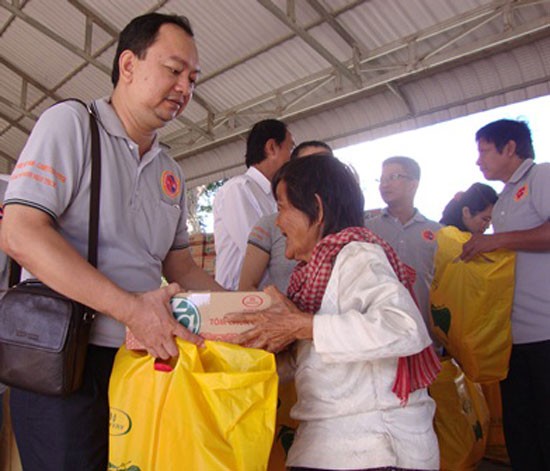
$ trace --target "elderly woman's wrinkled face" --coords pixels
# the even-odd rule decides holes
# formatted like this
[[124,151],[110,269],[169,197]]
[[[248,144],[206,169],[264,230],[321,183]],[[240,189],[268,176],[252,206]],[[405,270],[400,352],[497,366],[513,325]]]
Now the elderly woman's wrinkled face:
[[286,243],[285,256],[289,259],[299,260],[308,262],[310,260],[312,253],[314,247],[321,237],[322,224],[318,222],[311,223],[307,215],[293,206],[287,196],[287,187],[285,182],[281,181],[278,185],[276,190],[278,205],[278,215],[276,220],[276,224],[280,229],[286,238]]

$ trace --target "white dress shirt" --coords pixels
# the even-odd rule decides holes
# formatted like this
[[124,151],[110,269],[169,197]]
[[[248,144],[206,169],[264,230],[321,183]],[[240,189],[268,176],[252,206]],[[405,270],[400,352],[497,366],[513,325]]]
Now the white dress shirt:
[[222,186],[216,195],[213,206],[216,261],[215,280],[225,288],[231,290],[237,289],[246,248],[248,236],[255,223],[263,216],[276,212],[276,203],[271,190],[271,182],[258,170],[254,167],[250,167],[247,172],[231,179]]
[[407,290],[398,280],[381,247],[370,243],[352,242],[342,249],[337,258],[319,310],[313,319],[313,341],[297,341],[295,378],[297,401],[290,416],[301,422],[289,453],[286,466],[334,469],[359,469],[385,467],[431,470],[439,470],[439,454],[437,440],[432,424],[435,405],[424,388],[411,393],[405,406],[400,405],[400,400],[391,390],[396,377],[398,358],[417,353],[429,345],[431,341],[421,315]]

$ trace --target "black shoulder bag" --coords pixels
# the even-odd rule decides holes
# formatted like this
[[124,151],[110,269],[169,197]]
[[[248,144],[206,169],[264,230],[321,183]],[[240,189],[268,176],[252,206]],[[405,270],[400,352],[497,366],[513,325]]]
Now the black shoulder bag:
[[[0,302],[0,381],[10,386],[43,394],[65,396],[79,389],[82,383],[84,367],[90,331],[95,312],[85,306],[54,291],[38,280],[32,279],[18,283],[20,275],[20,267],[12,260],[12,273],[10,277],[10,287]],[[98,125],[91,109],[85,103],[81,102],[87,108],[90,115],[92,158],[88,252],[88,262],[97,268],[97,257],[101,161]]]

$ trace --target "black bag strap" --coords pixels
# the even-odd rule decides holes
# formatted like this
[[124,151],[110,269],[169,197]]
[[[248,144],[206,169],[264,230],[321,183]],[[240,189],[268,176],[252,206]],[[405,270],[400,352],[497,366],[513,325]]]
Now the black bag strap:
[[[90,196],[89,219],[88,242],[88,262],[93,266],[97,268],[98,250],[99,222],[100,193],[101,173],[101,158],[99,130],[96,118],[92,109],[84,102],[79,99],[73,98],[57,102],[60,103],[67,101],[76,101],[82,104],[88,111],[90,118],[91,140],[91,183]],[[21,273],[21,267],[15,260],[11,259],[10,267],[9,286],[13,286],[20,281]]]
[[98,257],[99,220],[100,196],[101,172],[101,156],[99,132],[97,121],[92,109],[88,108],[90,118],[91,136],[91,182],[90,197],[89,220],[88,243],[88,262],[97,269]]
[[14,259],[10,259],[9,276],[8,287],[11,287],[15,285],[20,281],[21,275],[21,267]]

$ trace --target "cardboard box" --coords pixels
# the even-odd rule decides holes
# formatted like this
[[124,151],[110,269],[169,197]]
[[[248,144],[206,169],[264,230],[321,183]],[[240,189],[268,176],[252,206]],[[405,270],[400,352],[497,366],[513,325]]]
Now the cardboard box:
[[[178,294],[171,299],[171,306],[173,315],[178,321],[192,332],[200,335],[204,338],[210,340],[219,340],[229,342],[238,334],[251,328],[251,323],[228,321],[223,318],[226,313],[256,311],[268,308],[271,303],[270,297],[262,292],[187,292]],[[142,346],[127,328],[126,335],[126,347],[131,350],[143,350]]]

